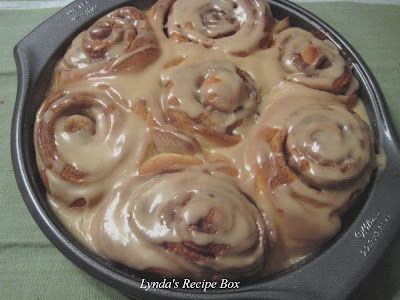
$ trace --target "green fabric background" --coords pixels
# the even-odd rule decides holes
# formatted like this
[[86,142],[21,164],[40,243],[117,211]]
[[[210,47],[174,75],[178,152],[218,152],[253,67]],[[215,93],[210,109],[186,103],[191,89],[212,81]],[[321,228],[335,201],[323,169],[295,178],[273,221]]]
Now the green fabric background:
[[[17,79],[12,52],[14,45],[40,23],[58,9],[28,10],[0,10],[0,174],[0,299],[78,299],[82,298],[115,299],[124,298],[119,293],[89,276],[69,262],[45,237],[34,222],[25,206],[17,188],[12,169],[9,144],[11,120],[17,88]],[[348,40],[367,62],[382,88],[397,128],[400,128],[400,6],[359,4],[343,2],[337,3],[302,3],[301,5],[314,13],[332,26]],[[396,242],[392,248],[351,297],[359,299],[400,299],[400,242]]]

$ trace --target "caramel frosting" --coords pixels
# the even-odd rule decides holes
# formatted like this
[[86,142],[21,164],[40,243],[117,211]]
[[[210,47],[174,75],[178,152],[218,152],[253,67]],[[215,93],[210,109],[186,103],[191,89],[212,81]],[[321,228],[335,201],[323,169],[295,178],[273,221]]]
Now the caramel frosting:
[[376,163],[374,138],[369,127],[359,116],[334,99],[338,96],[291,84],[284,83],[278,86],[270,95],[272,103],[260,118],[258,127],[253,138],[256,145],[248,157],[252,160],[256,175],[256,184],[263,195],[257,203],[261,206],[271,206],[275,220],[281,232],[280,238],[287,248],[310,249],[331,238],[340,228],[340,217],[364,188],[368,182]]
[[275,46],[279,48],[281,62],[283,67],[287,73],[286,78],[287,80],[299,83],[313,88],[340,94],[347,93],[352,94],[359,85],[351,75],[351,67],[341,55],[338,48],[330,41],[324,37],[318,38],[311,33],[299,28],[289,28],[278,34],[274,40]]
[[73,41],[71,45],[68,49],[63,59],[58,65],[56,70],[57,76],[56,80],[60,84],[68,80],[73,80],[83,76],[98,72],[114,72],[124,70],[139,70],[156,59],[159,54],[159,48],[157,40],[152,29],[148,23],[144,14],[140,11],[133,7],[124,7],[114,11],[98,20],[85,31],[79,34]]
[[149,130],[144,122],[132,112],[127,111],[104,90],[83,90],[78,91],[68,91],[52,94],[44,101],[38,112],[35,127],[35,142],[38,166],[43,180],[50,194],[67,205],[83,207],[97,202],[110,187],[107,180],[115,171],[121,174],[134,174],[139,168],[138,161],[142,160],[150,142],[147,136]]
[[165,174],[150,178],[136,178],[128,180],[116,188],[105,200],[104,205],[96,216],[92,226],[94,241],[97,251],[113,260],[141,270],[148,270],[163,274],[173,274],[178,277],[191,276],[195,278],[216,278],[222,276],[234,277],[257,273],[263,264],[266,242],[266,234],[264,222],[256,207],[249,202],[245,194],[240,191],[228,175],[209,175],[199,170],[187,170],[181,172]]
[[265,1],[257,0],[201,0],[197,1],[177,0],[164,0],[158,2],[152,9],[151,14],[158,18],[158,26],[165,26],[168,36],[172,39],[178,42],[193,42],[201,44],[208,48],[217,48],[234,55],[245,56],[256,49],[268,47],[272,39],[272,33],[274,29],[275,21],[271,15],[269,7]]
[[187,132],[193,131],[202,135],[217,144],[228,145],[234,144],[240,141],[239,137],[234,135],[234,130],[257,111],[258,99],[257,91],[253,80],[247,73],[228,61],[211,61],[198,65],[193,65],[183,62],[176,66],[169,68],[161,74],[162,85],[164,86],[164,93],[162,99],[162,107],[169,121],[177,127]]
[[356,97],[357,81],[352,77],[350,64],[332,43],[298,28],[289,27],[288,18],[278,23],[272,16],[266,1],[256,0],[219,1],[159,0],[146,14],[131,7],[117,9],[101,19],[75,38],[56,68],[53,83],[37,115],[34,134],[37,163],[51,206],[64,225],[83,243],[93,251],[109,259],[136,269],[168,276],[215,279],[223,277],[237,277],[278,271],[309,254],[335,235],[341,227],[341,216],[364,189],[375,167],[385,159],[376,158],[374,139],[363,103]]

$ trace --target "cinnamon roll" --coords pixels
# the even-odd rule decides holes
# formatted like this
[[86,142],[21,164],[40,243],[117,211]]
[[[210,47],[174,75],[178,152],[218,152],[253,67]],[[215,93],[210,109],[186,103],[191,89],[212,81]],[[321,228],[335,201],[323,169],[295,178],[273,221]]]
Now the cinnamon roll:
[[277,90],[272,96],[274,100],[260,120],[259,127],[255,136],[256,153],[252,153],[256,168],[256,184],[263,196],[261,201],[271,205],[281,232],[281,237],[287,248],[298,248],[307,249],[319,246],[337,233],[341,225],[340,217],[365,187],[375,167],[375,151],[373,135],[369,127],[359,116],[342,104],[332,99],[334,95],[292,85],[291,89]]
[[[127,174],[138,172],[139,162],[144,156],[149,139],[147,135],[148,128],[144,122],[132,112],[126,111],[104,91],[79,91],[67,91],[52,94],[46,98],[38,111],[35,126],[35,145],[37,162],[40,174],[48,192],[55,198],[66,205],[83,207],[95,204],[109,187],[108,180],[116,169],[122,173],[127,172]],[[130,130],[135,127],[135,131]]]
[[251,203],[246,195],[238,189],[233,179],[224,174],[210,175],[198,170],[188,170],[179,172],[164,174],[149,179],[135,177],[111,192],[102,208],[97,215],[92,226],[92,233],[94,244],[98,252],[114,261],[123,263],[133,268],[159,274],[166,277],[189,277],[195,279],[213,279],[249,276],[256,273],[262,268],[268,246],[265,225],[262,217],[256,207]]
[[254,81],[249,74],[227,61],[212,61],[197,65],[185,62],[165,70],[162,74],[163,95],[161,100],[163,110],[169,123],[186,133],[219,146],[231,146],[240,142],[241,138],[234,130],[241,125],[257,111],[259,100]]
[[150,9],[150,15],[157,20],[159,27],[165,27],[165,31],[168,37],[177,42],[193,42],[201,44],[208,48],[216,48],[237,56],[245,56],[257,49],[268,47],[272,40],[272,34],[274,29],[275,21],[272,16],[268,5],[266,1],[258,0],[202,0],[198,1],[184,0],[160,0]]
[[56,81],[60,84],[66,81],[82,78],[83,76],[94,73],[102,73],[119,71],[124,70],[138,70],[152,62],[158,57],[160,52],[158,43],[152,29],[148,23],[144,14],[140,11],[133,7],[124,7],[116,10],[101,18],[97,21],[85,31],[81,33],[75,38],[57,67],[56,72]]
[[320,35],[318,38],[311,33],[299,28],[289,28],[278,34],[275,39],[275,45],[280,49],[280,57],[282,65],[287,74],[285,79],[313,88],[338,94],[354,94],[358,87],[358,82],[352,75],[352,69],[351,64],[342,57],[339,50],[332,42]]

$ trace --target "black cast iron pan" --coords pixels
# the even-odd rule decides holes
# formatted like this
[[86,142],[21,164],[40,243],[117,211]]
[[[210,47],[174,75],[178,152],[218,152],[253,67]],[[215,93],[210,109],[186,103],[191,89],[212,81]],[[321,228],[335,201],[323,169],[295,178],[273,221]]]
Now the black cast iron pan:
[[36,111],[40,105],[49,86],[53,69],[57,60],[61,58],[66,48],[76,34],[89,26],[91,22],[117,7],[130,4],[142,9],[149,8],[155,1],[147,0],[77,0],[60,11],[34,30],[15,47],[15,57],[18,73],[18,90],[12,124],[11,143],[14,169],[19,188],[29,210],[36,221],[45,234],[60,251],[73,262],[87,272],[131,297],[145,299],[264,299],[268,298],[279,299],[295,298],[300,299],[338,299],[346,297],[354,289],[382,255],[393,239],[400,225],[400,202],[398,198],[400,191],[400,145],[388,114],[382,93],[377,83],[364,62],[353,48],[334,30],[318,18],[296,5],[283,0],[269,0],[274,16],[278,18],[289,16],[292,25],[311,30],[319,30],[326,34],[353,62],[355,75],[361,82],[360,95],[367,109],[378,144],[387,156],[387,167],[375,173],[368,188],[356,206],[344,218],[343,230],[327,245],[311,258],[272,277],[243,281],[239,290],[210,290],[205,293],[200,290],[152,290],[145,292],[140,287],[140,282],[144,275],[107,261],[88,251],[67,232],[54,215],[46,200],[45,191],[37,171],[33,141],[33,129]]

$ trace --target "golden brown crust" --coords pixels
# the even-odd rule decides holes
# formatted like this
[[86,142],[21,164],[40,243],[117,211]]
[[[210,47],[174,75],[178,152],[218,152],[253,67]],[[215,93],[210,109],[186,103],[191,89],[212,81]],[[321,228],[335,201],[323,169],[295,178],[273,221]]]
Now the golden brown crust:
[[206,156],[206,161],[214,166],[215,166],[215,171],[218,171],[226,174],[232,177],[236,178],[239,176],[239,172],[233,165],[232,161],[226,157],[222,155],[216,154],[209,154],[207,155]]
[[[352,73],[350,67],[346,66],[345,70],[342,75],[333,82],[332,87],[332,92],[336,94],[343,94],[345,93],[348,86],[349,85],[352,78]],[[353,106],[351,102],[350,100],[349,107],[351,107]]]
[[188,134],[192,135],[196,133],[205,138],[212,143],[217,145],[224,146],[232,146],[240,142],[241,140],[240,136],[236,136],[224,133],[218,133],[207,127],[210,125],[212,125],[210,119],[204,114],[199,116],[198,118],[192,119],[183,112],[168,110],[166,113],[171,123],[175,126]]
[[192,156],[172,153],[162,153],[154,156],[149,159],[142,164],[140,168],[139,173],[142,175],[157,174],[174,171],[181,170],[188,166],[201,165],[202,161],[197,158]]
[[187,154],[193,154],[200,151],[200,146],[197,141],[179,133],[160,129],[161,128],[155,128],[152,130],[152,134],[154,141],[155,147],[159,153],[166,153]]
[[147,102],[144,100],[140,100],[133,106],[133,111],[141,117],[148,125],[151,130],[151,134],[153,139],[153,143],[154,149],[157,153],[164,153],[187,154],[193,154],[201,150],[199,143],[194,139],[177,130],[173,129],[165,128],[160,124],[156,122],[152,114],[149,110],[147,106]]
[[[275,159],[275,167],[277,171],[274,175],[270,174],[269,169],[269,162],[265,162],[265,163],[258,171],[257,181],[258,183],[258,187],[264,190],[266,189],[270,191],[281,185],[287,184],[293,181],[297,178],[296,174],[292,172],[286,162],[286,159],[284,155],[278,156],[277,155]],[[284,153],[283,145],[284,145],[286,137],[286,133],[282,130],[274,128],[267,128],[263,131],[262,135],[264,139],[270,146],[272,152],[279,153]],[[268,185],[264,184],[268,182]]]

